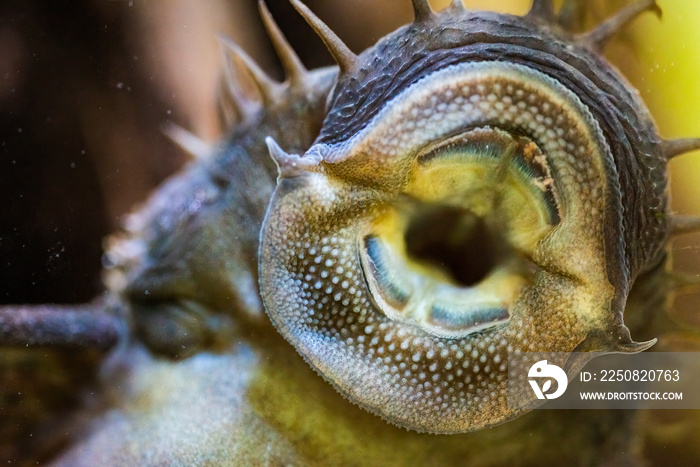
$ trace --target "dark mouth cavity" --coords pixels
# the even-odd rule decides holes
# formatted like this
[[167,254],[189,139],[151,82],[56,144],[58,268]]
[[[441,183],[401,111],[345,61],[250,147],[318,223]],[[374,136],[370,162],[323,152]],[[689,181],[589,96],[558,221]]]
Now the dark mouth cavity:
[[431,205],[423,205],[412,215],[405,233],[406,250],[409,257],[416,262],[439,269],[454,281],[456,285],[468,287],[478,284],[507,256],[515,254],[505,238],[492,226],[487,225],[486,220],[465,209],[447,206]]

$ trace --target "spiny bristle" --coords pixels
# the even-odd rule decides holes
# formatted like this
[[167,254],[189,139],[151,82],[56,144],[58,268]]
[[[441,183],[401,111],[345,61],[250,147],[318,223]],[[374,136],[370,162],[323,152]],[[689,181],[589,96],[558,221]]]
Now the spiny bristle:
[[289,0],[293,6],[305,20],[314,30],[324,43],[336,62],[339,66],[342,72],[348,73],[356,68],[358,58],[336,34],[324,23],[305,5],[298,0]]
[[700,150],[700,138],[681,138],[683,139],[667,140],[662,141],[661,146],[664,156],[669,160],[676,156],[698,150]]
[[553,0],[533,0],[532,6],[529,12],[527,13],[526,17],[533,17],[544,21],[549,23],[553,23],[555,18],[554,11]]
[[688,216],[675,214],[671,214],[668,216],[667,223],[670,235],[676,235],[695,232],[700,232],[700,217],[694,216]]
[[453,10],[463,11],[467,9],[464,6],[463,0],[453,0],[450,6]]
[[212,147],[207,143],[196,136],[192,133],[173,123],[168,123],[163,127],[163,131],[166,136],[194,159],[202,160],[208,158],[212,153]]
[[247,97],[238,84],[227,75],[222,85],[222,91],[219,100],[219,110],[226,129],[231,128],[235,125],[253,118],[262,109],[262,105],[257,101],[252,100]]
[[235,127],[243,118],[233,102],[233,99],[226,83],[221,83],[219,87],[220,89],[218,93],[217,104],[217,113],[223,128],[227,130]]
[[247,72],[253,80],[260,93],[262,100],[264,104],[269,104],[273,103],[277,100],[280,93],[280,84],[276,82],[265,73],[253,59],[246,53],[234,42],[230,39],[224,36],[219,36],[219,40],[224,47]]
[[587,3],[580,0],[565,0],[557,15],[557,21],[560,26],[566,30],[574,31],[584,26],[586,15],[585,16]]
[[658,340],[655,338],[648,341],[642,342],[633,342],[625,344],[621,343],[617,343],[609,350],[610,352],[621,353],[634,354],[642,352],[650,348],[657,343]]
[[419,23],[425,22],[429,20],[433,17],[434,13],[431,8],[427,0],[412,0],[412,4],[414,12],[414,22]]
[[[240,61],[234,60],[222,44],[222,57],[224,77],[223,90],[220,106],[225,114],[228,106],[232,107],[236,115],[239,122],[248,120],[252,118],[261,110],[262,106],[256,96],[251,94],[249,86],[243,86],[240,80],[241,76],[241,66]],[[230,120],[229,115],[224,115],[226,125],[230,126],[236,122]]]
[[296,53],[289,43],[272,16],[263,0],[259,0],[259,8],[261,17],[265,28],[279,58],[286,76],[290,81],[292,87],[299,87],[305,82],[307,71]]
[[288,154],[281,148],[273,138],[268,136],[265,140],[267,146],[271,157],[277,165],[280,177],[292,177],[307,171],[311,168],[317,166],[321,161],[321,156],[313,155],[300,156],[296,154]]
[[601,51],[611,38],[634,19],[642,13],[648,10],[653,11],[660,19],[662,12],[655,0],[640,0],[626,7],[625,7],[612,17],[601,24],[595,29],[580,36],[577,41],[583,45],[598,51]]

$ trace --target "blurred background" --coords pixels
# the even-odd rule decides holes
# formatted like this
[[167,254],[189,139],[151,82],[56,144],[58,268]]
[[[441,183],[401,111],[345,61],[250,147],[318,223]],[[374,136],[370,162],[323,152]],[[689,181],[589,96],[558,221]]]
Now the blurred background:
[[[103,237],[119,228],[125,215],[147,196],[152,189],[186,162],[186,157],[161,131],[168,122],[176,123],[205,140],[215,141],[222,133],[216,110],[221,54],[216,35],[230,35],[273,76],[282,79],[281,70],[258,20],[256,0],[1,0],[0,9],[0,303],[77,303],[89,300],[102,290],[99,276]],[[612,43],[606,53],[640,91],[665,138],[700,135],[700,3],[696,0],[658,0],[664,12],[662,21],[647,12]],[[358,53],[412,18],[410,0],[307,0],[307,4]],[[268,6],[309,69],[333,63],[319,40],[285,0],[268,0]],[[673,209],[686,214],[700,214],[700,154],[681,157],[671,163]],[[700,270],[700,235],[687,235],[673,243],[675,268],[692,273]],[[466,7],[521,14],[529,10],[530,0],[465,0]],[[684,325],[699,326],[698,299],[692,294],[681,297],[673,312]],[[630,2],[625,0],[592,1],[591,24]],[[658,455],[666,455],[675,443],[667,440],[658,444]],[[435,10],[448,6],[449,0],[432,1]]]

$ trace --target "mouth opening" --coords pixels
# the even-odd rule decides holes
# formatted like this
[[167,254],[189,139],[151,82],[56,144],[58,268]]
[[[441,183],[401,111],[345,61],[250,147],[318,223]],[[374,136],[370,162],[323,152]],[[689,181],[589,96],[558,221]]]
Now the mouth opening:
[[474,130],[465,137],[454,138],[418,158],[413,174],[403,193],[408,196],[378,217],[365,233],[359,246],[364,275],[375,304],[390,319],[414,322],[430,333],[456,339],[507,322],[511,309],[525,286],[532,283],[538,268],[531,259],[539,241],[559,222],[552,185],[547,177],[546,163],[533,143],[489,130]]
[[531,282],[536,269],[527,257],[514,249],[503,232],[503,226],[495,211],[492,216],[480,217],[467,209],[429,204],[424,204],[397,211],[393,219],[380,226],[372,233],[363,237],[360,250],[364,275],[375,304],[391,319],[416,322],[428,332],[442,337],[459,338],[506,322],[510,318],[509,309],[525,285]]
[[507,243],[504,238],[489,228],[484,219],[467,210],[448,206],[432,206],[428,205],[418,209],[411,218],[405,233],[406,253],[411,260],[439,269],[457,285],[465,287],[474,286],[486,278],[504,256]]

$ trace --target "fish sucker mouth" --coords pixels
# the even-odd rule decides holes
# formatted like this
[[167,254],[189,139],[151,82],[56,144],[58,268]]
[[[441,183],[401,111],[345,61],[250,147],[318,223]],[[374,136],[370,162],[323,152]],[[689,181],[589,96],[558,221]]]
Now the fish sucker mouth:
[[509,356],[530,352],[555,352],[567,355],[582,348],[603,352],[637,352],[650,346],[633,344],[621,320],[626,289],[612,278],[627,277],[626,263],[610,261],[609,229],[614,229],[617,213],[611,208],[620,192],[608,141],[581,98],[550,77],[529,67],[492,62],[454,64],[409,87],[360,131],[339,143],[317,142],[303,156],[289,155],[270,142],[271,152],[281,172],[262,227],[259,266],[261,296],[273,324],[315,370],[351,401],[395,424],[421,432],[448,433],[471,431],[505,422],[524,412],[508,405]]
[[608,297],[555,262],[538,262],[549,242],[559,249],[558,230],[566,225],[566,202],[551,179],[549,166],[531,140],[491,128],[477,128],[449,138],[414,155],[399,191],[382,192],[374,187],[347,183],[322,163],[316,170],[280,179],[261,234],[260,269],[262,295],[273,324],[314,368],[350,400],[398,425],[421,431],[444,433],[468,431],[504,422],[523,412],[507,408],[508,357],[511,352],[570,352],[585,340],[591,326],[602,326]]

